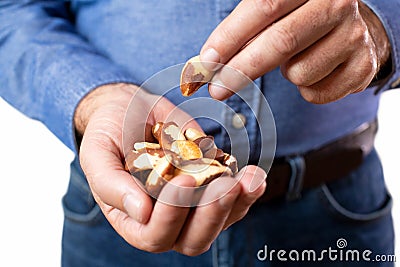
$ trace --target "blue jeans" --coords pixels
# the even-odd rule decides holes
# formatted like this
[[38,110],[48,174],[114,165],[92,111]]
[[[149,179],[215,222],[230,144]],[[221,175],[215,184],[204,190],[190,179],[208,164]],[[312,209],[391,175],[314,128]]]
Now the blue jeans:
[[62,249],[62,265],[72,267],[87,266],[175,266],[203,266],[371,266],[393,266],[393,262],[382,262],[375,261],[377,255],[383,260],[382,256],[394,255],[394,233],[391,212],[391,198],[385,186],[381,165],[377,154],[374,150],[365,160],[362,166],[347,176],[337,181],[303,192],[301,199],[289,202],[283,199],[253,206],[245,218],[220,234],[208,252],[196,257],[188,257],[175,252],[152,254],[138,250],[126,243],[111,227],[94,201],[77,159],[71,165],[71,178],[67,192],[63,199],[65,215]]

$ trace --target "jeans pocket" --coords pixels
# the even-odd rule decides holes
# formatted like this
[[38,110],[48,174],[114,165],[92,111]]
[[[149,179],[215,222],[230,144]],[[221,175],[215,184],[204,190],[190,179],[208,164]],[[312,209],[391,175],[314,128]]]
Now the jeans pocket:
[[78,159],[75,159],[71,164],[71,173],[68,188],[66,193],[62,199],[62,204],[65,218],[68,220],[79,223],[88,224],[93,224],[97,222],[101,216],[101,211],[99,207],[96,203],[94,199],[88,184],[79,164]]
[[359,212],[355,210],[351,210],[337,200],[329,188],[324,184],[321,188],[325,198],[326,202],[329,206],[329,210],[336,216],[349,220],[364,222],[372,221],[380,218],[390,213],[392,208],[392,199],[390,194],[386,193],[385,199],[381,205],[377,208],[373,209],[368,212]]
[[392,198],[386,187],[384,180],[382,167],[376,151],[372,151],[366,158],[363,164],[359,168],[348,175],[348,176],[334,182],[326,184],[321,187],[322,199],[323,205],[327,208],[329,213],[340,219],[362,222],[372,221],[380,218],[390,213],[392,208]]

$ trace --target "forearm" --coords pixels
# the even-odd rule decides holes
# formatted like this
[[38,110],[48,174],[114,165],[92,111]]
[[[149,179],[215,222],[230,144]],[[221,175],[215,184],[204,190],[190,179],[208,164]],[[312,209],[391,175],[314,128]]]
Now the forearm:
[[74,135],[73,118],[76,106],[85,95],[93,89],[102,85],[119,82],[136,83],[135,79],[129,74],[106,58],[98,53],[95,48],[81,37],[75,30],[68,12],[68,2],[62,1],[32,1],[22,4],[17,1],[3,1],[0,6],[0,74],[0,93],[3,98],[29,117],[40,120],[63,142],[72,150],[76,149]]

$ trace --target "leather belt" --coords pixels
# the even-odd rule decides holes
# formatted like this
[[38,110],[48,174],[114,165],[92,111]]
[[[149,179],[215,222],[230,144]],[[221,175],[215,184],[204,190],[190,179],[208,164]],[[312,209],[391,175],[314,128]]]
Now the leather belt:
[[274,159],[273,163],[267,177],[267,187],[265,193],[258,199],[257,203],[263,203],[275,199],[285,197],[289,200],[293,200],[301,197],[301,191],[304,189],[314,188],[326,183],[342,178],[361,165],[365,156],[369,154],[373,148],[375,136],[378,128],[377,119],[372,122],[364,123],[351,133],[318,149],[310,151],[302,155],[294,155],[287,157]]

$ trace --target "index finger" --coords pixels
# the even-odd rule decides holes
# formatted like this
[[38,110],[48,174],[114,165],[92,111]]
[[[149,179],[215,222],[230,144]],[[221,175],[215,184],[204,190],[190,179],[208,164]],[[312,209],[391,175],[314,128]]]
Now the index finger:
[[333,7],[331,2],[314,0],[308,2],[267,28],[254,40],[238,53],[225,65],[215,74],[209,86],[209,91],[213,98],[223,100],[247,86],[248,80],[254,80],[279,66],[300,52],[309,47],[328,34],[343,20],[343,16],[350,11],[344,10],[337,15],[331,15],[343,8],[339,5]]
[[[227,18],[224,19],[211,34],[201,50],[200,55],[201,61],[209,62],[213,62],[225,64],[231,58],[247,43],[251,40],[266,27],[281,17],[302,5],[307,0],[243,0],[238,5]],[[211,64],[208,64],[209,68],[215,67]]]

